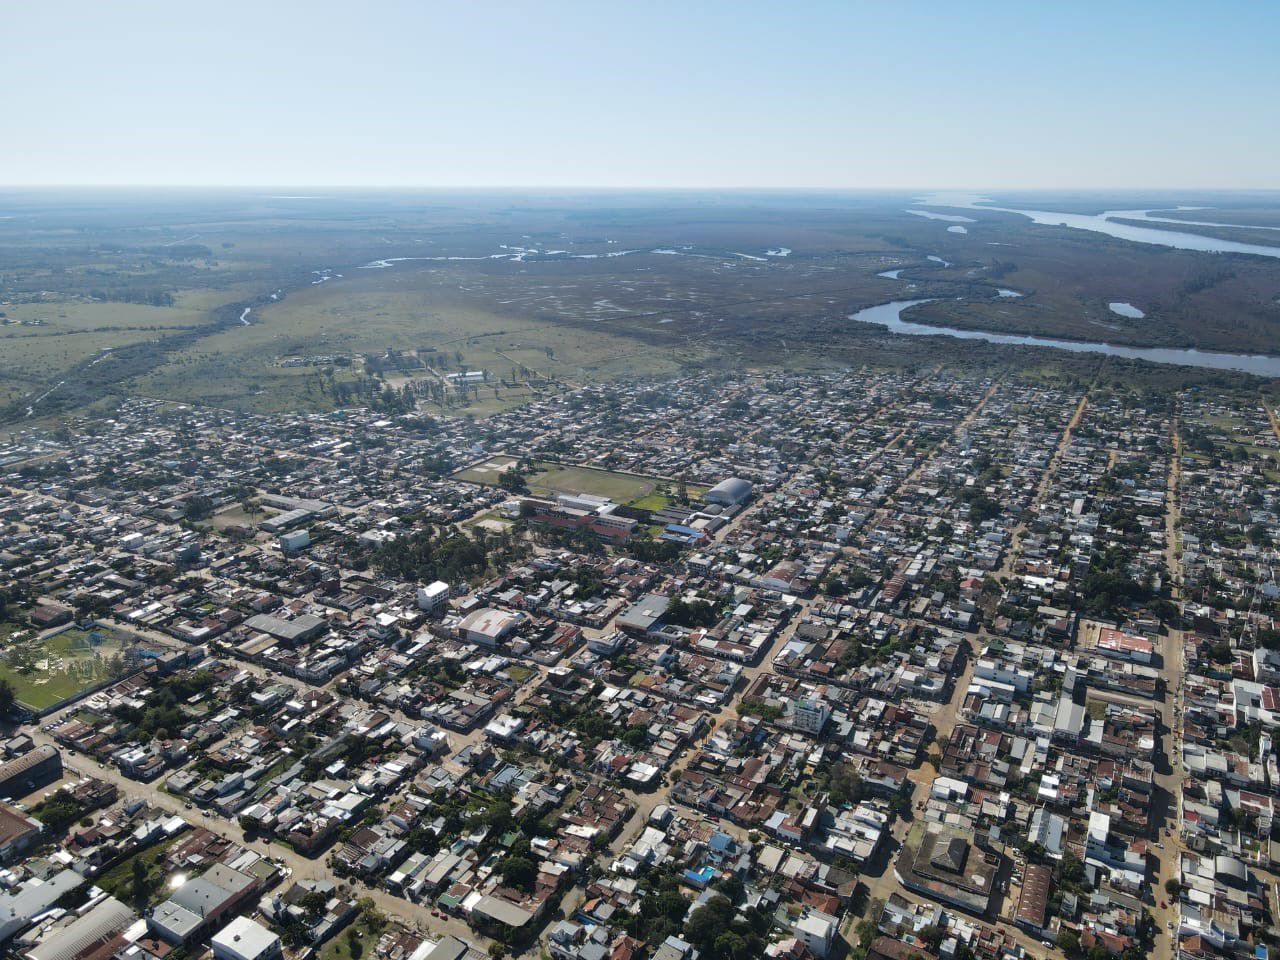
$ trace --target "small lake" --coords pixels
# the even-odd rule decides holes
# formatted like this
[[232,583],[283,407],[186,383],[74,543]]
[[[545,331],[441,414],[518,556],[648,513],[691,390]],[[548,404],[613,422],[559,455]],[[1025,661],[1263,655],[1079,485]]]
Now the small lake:
[[1108,307],[1111,312],[1122,317],[1133,319],[1144,319],[1146,315],[1143,311],[1129,303],[1125,302],[1109,302]]
[[937,298],[895,301],[866,308],[850,315],[850,320],[881,325],[898,334],[924,336],[948,336],[964,339],[982,340],[998,344],[1037,346],[1079,353],[1097,353],[1158,363],[1190,366],[1209,369],[1234,370],[1265,377],[1280,377],[1280,356],[1244,355],[1198,351],[1194,349],[1128,347],[1097,342],[1075,341],[926,325],[903,320],[901,314],[908,309],[925,303],[934,302]]
[[956,223],[976,223],[975,219],[966,216],[942,214],[931,211],[919,209],[908,209],[906,212],[932,220]]

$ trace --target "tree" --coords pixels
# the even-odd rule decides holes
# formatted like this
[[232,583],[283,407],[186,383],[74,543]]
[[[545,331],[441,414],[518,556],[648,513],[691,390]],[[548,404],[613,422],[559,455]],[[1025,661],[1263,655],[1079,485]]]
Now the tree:
[[709,953],[716,954],[716,940],[724,932],[730,928],[735,912],[733,905],[726,897],[719,895],[712,898],[691,913],[685,925],[685,938],[691,943]]
[[1182,886],[1179,880],[1175,878],[1171,878],[1165,882],[1164,887],[1167,894],[1171,897],[1177,897],[1180,893]]
[[916,935],[920,941],[924,943],[929,947],[930,951],[936,953],[945,935],[945,931],[936,925],[927,925],[919,930]]
[[846,763],[837,763],[832,767],[829,784],[829,798],[831,803],[839,806],[859,803],[863,797],[863,787],[862,780],[858,771],[854,766]]
[[715,938],[712,952],[718,957],[728,960],[737,960],[748,955],[746,940],[731,930],[720,934]]
[[6,715],[10,713],[15,703],[15,694],[12,685],[8,679],[4,678],[0,678],[0,715]]
[[1080,954],[1080,944],[1078,932],[1068,928],[1064,928],[1058,933],[1057,940],[1058,945],[1068,957],[1077,958]]
[[318,891],[310,891],[299,900],[299,905],[311,920],[317,920],[324,914],[328,900],[325,895]]
[[131,894],[135,905],[141,906],[146,904],[149,898],[150,886],[147,866],[142,856],[137,856],[132,860],[131,875]]
[[1059,863],[1059,878],[1062,882],[1071,883],[1080,883],[1085,876],[1083,863],[1071,853],[1065,853]]
[[529,858],[521,856],[510,856],[503,859],[499,864],[499,871],[504,881],[507,885],[517,889],[531,890],[537,877],[537,866]]

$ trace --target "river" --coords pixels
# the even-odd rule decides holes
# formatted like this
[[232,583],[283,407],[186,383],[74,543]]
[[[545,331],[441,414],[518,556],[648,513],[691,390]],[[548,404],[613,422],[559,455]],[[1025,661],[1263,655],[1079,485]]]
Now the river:
[[1045,347],[1079,353],[1097,353],[1158,363],[1190,366],[1209,369],[1234,370],[1265,377],[1280,378],[1280,356],[1246,355],[1197,351],[1193,349],[1128,347],[1097,342],[1074,341],[935,326],[906,321],[901,318],[902,312],[921,304],[934,302],[938,297],[896,301],[866,308],[851,315],[851,320],[885,326],[890,332],[907,335],[949,336],[964,339],[984,340],[991,343]]
[[1184,223],[1188,225],[1227,226],[1250,229],[1243,226],[1203,222],[1196,224],[1151,216],[1152,211],[1130,210],[1113,210],[1094,215],[1065,213],[995,206],[986,197],[957,194],[933,194],[917,201],[921,206],[1012,213],[1027,217],[1037,224],[1066,227],[1096,232],[1124,240],[1201,252],[1222,253],[1238,253],[1280,258],[1280,246],[1241,243],[1192,233],[1118,223],[1115,219],[1140,220],[1165,223]]

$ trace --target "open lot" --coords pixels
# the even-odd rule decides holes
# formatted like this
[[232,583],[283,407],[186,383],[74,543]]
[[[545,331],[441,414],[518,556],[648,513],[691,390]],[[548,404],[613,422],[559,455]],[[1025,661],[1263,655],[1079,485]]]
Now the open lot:
[[501,474],[517,465],[518,459],[514,457],[504,456],[496,456],[454,474],[453,478],[457,480],[485,485],[496,485]]

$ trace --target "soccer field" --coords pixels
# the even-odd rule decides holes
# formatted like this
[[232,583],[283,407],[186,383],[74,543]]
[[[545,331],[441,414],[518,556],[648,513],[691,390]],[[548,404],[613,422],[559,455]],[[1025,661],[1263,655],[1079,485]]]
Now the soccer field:
[[9,681],[19,702],[35,710],[41,710],[107,680],[123,675],[125,668],[123,652],[127,638],[100,628],[91,632],[74,626],[45,638],[14,644],[0,656],[0,677]]

